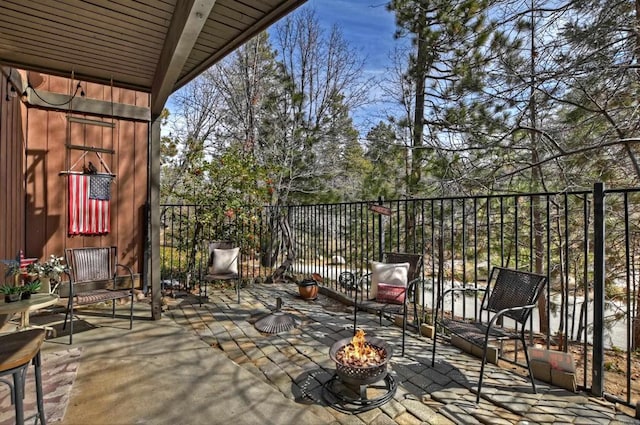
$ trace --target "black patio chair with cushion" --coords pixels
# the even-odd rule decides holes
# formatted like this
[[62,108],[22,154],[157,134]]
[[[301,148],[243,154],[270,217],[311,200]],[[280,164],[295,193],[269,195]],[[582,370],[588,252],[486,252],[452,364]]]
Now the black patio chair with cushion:
[[[445,291],[438,298],[436,306],[432,358],[432,366],[435,366],[435,357],[438,329],[441,328],[483,349],[483,354],[478,385],[476,403],[479,402],[489,343],[511,340],[521,341],[533,390],[536,394],[536,389],[530,364],[525,334],[525,326],[546,283],[546,276],[533,273],[500,267],[494,267],[491,272],[487,286],[483,288],[452,288]],[[482,302],[476,320],[469,320],[462,318],[454,318],[445,316],[443,310],[445,297],[461,293],[466,294],[483,292]]]
[[[206,273],[202,278],[203,282],[225,281],[230,280],[235,281],[235,287],[238,303],[240,303],[240,281],[239,266],[240,248],[235,245],[232,241],[224,240],[226,241],[213,241],[208,243],[208,257]],[[204,297],[207,298],[207,285],[205,285],[205,290]],[[200,290],[200,298],[202,301],[202,284]]]
[[[408,309],[411,303],[413,306],[417,329],[420,329],[420,319],[417,313],[417,306],[415,302],[416,292],[419,283],[423,283],[423,274],[422,270],[423,254],[388,252],[384,254],[382,262],[371,262],[371,272],[367,273],[360,277],[356,286],[356,290],[354,314],[354,333],[357,325],[357,313],[358,309],[376,312],[379,314],[380,326],[384,315],[392,320],[393,316],[402,315],[402,354],[404,356]],[[357,290],[362,290],[362,300],[358,299]]]
[[[74,310],[76,306],[93,304],[110,301],[112,302],[112,317],[115,317],[116,300],[129,298],[130,302],[129,313],[129,329],[132,329],[133,317],[134,283],[133,271],[130,267],[117,262],[117,247],[86,247],[84,248],[69,248],[65,250],[65,257],[68,268],[69,284],[68,294],[61,294],[61,296],[68,295],[68,300],[63,329],[66,328],[67,320],[70,316],[70,326],[69,343],[72,344]],[[129,280],[125,286],[119,287],[117,281],[119,268],[124,269]]]

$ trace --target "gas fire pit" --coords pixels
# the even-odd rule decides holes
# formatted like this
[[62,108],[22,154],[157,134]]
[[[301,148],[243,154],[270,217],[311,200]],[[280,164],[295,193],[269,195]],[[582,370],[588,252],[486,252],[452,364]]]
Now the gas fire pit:
[[380,406],[390,400],[395,393],[397,386],[394,379],[387,371],[387,364],[392,356],[392,348],[381,339],[373,337],[366,337],[362,330],[358,330],[353,338],[344,338],[334,343],[330,349],[329,355],[336,365],[336,373],[324,386],[323,396],[328,403],[337,410],[348,413],[360,413]]

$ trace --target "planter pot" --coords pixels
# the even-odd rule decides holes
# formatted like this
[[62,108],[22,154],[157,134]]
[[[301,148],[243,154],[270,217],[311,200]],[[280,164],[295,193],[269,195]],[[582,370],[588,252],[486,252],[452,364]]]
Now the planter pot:
[[31,298],[31,292],[22,292],[20,298],[23,300],[27,300]]
[[298,284],[299,293],[302,298],[306,300],[313,300],[317,298],[318,294],[318,285],[316,281],[310,280],[304,280]]
[[5,294],[5,303],[20,301],[21,297],[21,294],[17,293],[19,294]]

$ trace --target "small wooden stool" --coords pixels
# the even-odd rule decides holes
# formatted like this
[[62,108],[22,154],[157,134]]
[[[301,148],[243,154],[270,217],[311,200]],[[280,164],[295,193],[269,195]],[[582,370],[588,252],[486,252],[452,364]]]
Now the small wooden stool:
[[24,425],[24,417],[23,402],[26,373],[30,362],[34,364],[37,402],[38,417],[41,425],[46,425],[43,401],[43,397],[41,377],[41,364],[40,349],[45,338],[45,329],[31,329],[25,331],[12,333],[7,335],[0,336],[0,376],[13,375],[13,386],[9,385],[11,388],[11,397],[15,407],[16,425]]

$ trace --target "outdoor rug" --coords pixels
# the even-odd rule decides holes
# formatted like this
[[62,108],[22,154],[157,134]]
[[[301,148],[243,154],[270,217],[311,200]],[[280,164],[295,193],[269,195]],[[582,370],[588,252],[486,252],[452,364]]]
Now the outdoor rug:
[[[42,376],[44,400],[44,406],[47,423],[53,423],[60,422],[64,417],[73,384],[77,374],[81,352],[81,348],[77,347],[66,350],[42,354]],[[10,398],[10,391],[7,385],[0,382],[0,425],[15,425],[15,411]],[[37,413],[34,369],[31,364],[28,369],[26,382],[24,403],[25,419]],[[12,376],[4,376],[3,378],[13,382]]]

